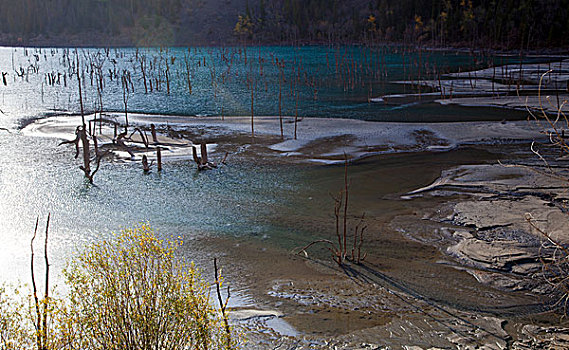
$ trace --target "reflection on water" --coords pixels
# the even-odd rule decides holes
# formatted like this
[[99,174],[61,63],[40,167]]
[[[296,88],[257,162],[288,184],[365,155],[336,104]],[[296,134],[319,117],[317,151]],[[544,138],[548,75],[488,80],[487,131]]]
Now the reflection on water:
[[62,262],[74,249],[91,240],[106,236],[112,231],[147,220],[157,229],[167,234],[190,239],[195,236],[210,234],[259,235],[268,230],[269,222],[263,218],[269,217],[273,208],[288,200],[302,184],[295,181],[295,171],[283,171],[278,167],[270,167],[252,164],[242,165],[236,162],[215,171],[199,173],[189,161],[168,163],[161,174],[154,172],[145,176],[137,164],[114,164],[104,163],[96,178],[96,186],[85,183],[78,168],[79,161],[73,160],[69,148],[57,147],[58,140],[39,138],[12,134],[0,136],[0,218],[2,222],[0,229],[0,239],[3,243],[0,258],[0,276],[10,279],[28,274],[29,244],[37,215],[44,219],[50,211],[52,215],[50,250],[54,256],[52,260],[57,267],[61,267]]

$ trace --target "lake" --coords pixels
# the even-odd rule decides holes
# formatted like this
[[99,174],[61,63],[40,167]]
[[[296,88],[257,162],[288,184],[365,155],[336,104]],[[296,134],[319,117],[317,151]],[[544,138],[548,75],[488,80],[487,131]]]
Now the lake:
[[[162,173],[143,174],[138,163],[120,161],[103,163],[92,186],[85,181],[69,147],[58,147],[59,139],[28,136],[19,132],[21,127],[46,116],[79,112],[76,50],[61,48],[0,48],[0,69],[7,81],[0,83],[0,126],[10,129],[11,133],[0,131],[0,240],[0,276],[6,281],[29,281],[29,245],[36,218],[40,216],[40,228],[48,213],[52,213],[50,248],[51,260],[57,272],[86,243],[109,237],[111,232],[147,221],[164,236],[186,241],[185,254],[200,262],[210,258],[191,243],[205,237],[224,238],[242,237],[285,252],[317,238],[329,237],[333,228],[333,202],[329,195],[342,187],[343,167],[285,163],[266,163],[261,159],[238,156],[227,165],[211,172],[199,172],[187,159],[169,162]],[[506,56],[484,56],[458,52],[409,50],[401,47],[289,47],[122,49],[78,49],[85,110],[122,112],[126,99],[129,112],[165,115],[199,115],[218,119],[222,116],[248,116],[251,112],[251,95],[255,115],[279,115],[279,90],[283,115],[306,117],[359,119],[378,122],[425,122],[524,119],[526,114],[521,112],[429,104],[394,106],[370,103],[368,98],[387,94],[418,92],[418,87],[393,82],[402,80],[415,81],[421,78],[435,78],[441,73],[480,68],[488,65],[520,62],[518,57]],[[378,222],[409,210],[403,201],[395,204],[386,198],[426,185],[444,168],[468,162],[486,162],[494,159],[494,154],[467,150],[449,153],[442,158],[420,153],[390,160],[374,159],[352,165],[349,170],[354,176],[353,215],[366,211],[370,220]],[[425,287],[427,294],[438,294],[438,286]],[[479,303],[481,299],[473,297],[472,301],[462,301],[468,305]],[[453,280],[456,276],[450,272],[442,281]],[[427,252],[424,259],[433,259],[433,252]]]

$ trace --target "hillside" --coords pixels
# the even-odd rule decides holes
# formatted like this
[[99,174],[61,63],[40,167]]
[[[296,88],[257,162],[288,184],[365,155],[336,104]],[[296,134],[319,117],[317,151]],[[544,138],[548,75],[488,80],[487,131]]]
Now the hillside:
[[245,41],[255,43],[376,42],[381,41],[415,43],[436,46],[480,46],[490,48],[527,49],[549,47],[563,47],[569,45],[569,0],[432,0],[428,1],[410,0],[207,0],[95,0],[87,1],[65,0],[0,0],[0,45],[100,45],[210,45],[233,44]]

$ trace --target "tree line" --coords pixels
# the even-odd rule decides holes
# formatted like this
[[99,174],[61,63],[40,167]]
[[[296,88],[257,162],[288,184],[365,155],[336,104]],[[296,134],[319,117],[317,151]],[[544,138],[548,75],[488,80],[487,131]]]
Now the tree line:
[[254,10],[246,10],[245,16],[250,16],[254,29],[252,34],[257,35],[259,40],[266,39],[280,40],[295,39],[313,42],[400,42],[438,46],[470,46],[517,49],[566,46],[569,42],[569,0],[429,0],[353,0],[349,1],[335,0],[260,0]]
[[393,42],[439,46],[475,46],[517,49],[566,46],[569,42],[569,0],[297,0],[41,0],[0,0],[0,32],[6,42],[8,38],[24,43],[41,35],[47,43],[64,45],[66,36],[75,35],[92,38],[84,34],[94,34],[107,38],[111,44],[114,38],[122,38],[123,43],[131,45],[183,45],[237,43],[244,39],[254,43],[330,43]]

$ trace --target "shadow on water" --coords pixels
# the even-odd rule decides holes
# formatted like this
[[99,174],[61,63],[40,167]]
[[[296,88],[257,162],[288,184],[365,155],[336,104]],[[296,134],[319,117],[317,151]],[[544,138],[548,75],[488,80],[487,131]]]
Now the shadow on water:
[[[368,265],[364,263],[360,265],[345,265],[341,268],[352,280],[367,284],[377,284],[387,289],[390,294],[395,296],[402,302],[408,305],[418,312],[446,328],[453,333],[461,335],[462,337],[469,338],[477,343],[478,339],[452,326],[452,321],[457,321],[466,326],[474,330],[479,330],[493,337],[505,341],[509,340],[492,331],[473,323],[464,317],[450,311],[443,307],[440,302],[435,301],[423,295],[401,282],[381,272],[377,266]],[[418,301],[423,302],[449,317],[442,318],[429,312],[424,307],[419,305]],[[416,300],[411,301],[398,293],[402,292],[412,297]]]

